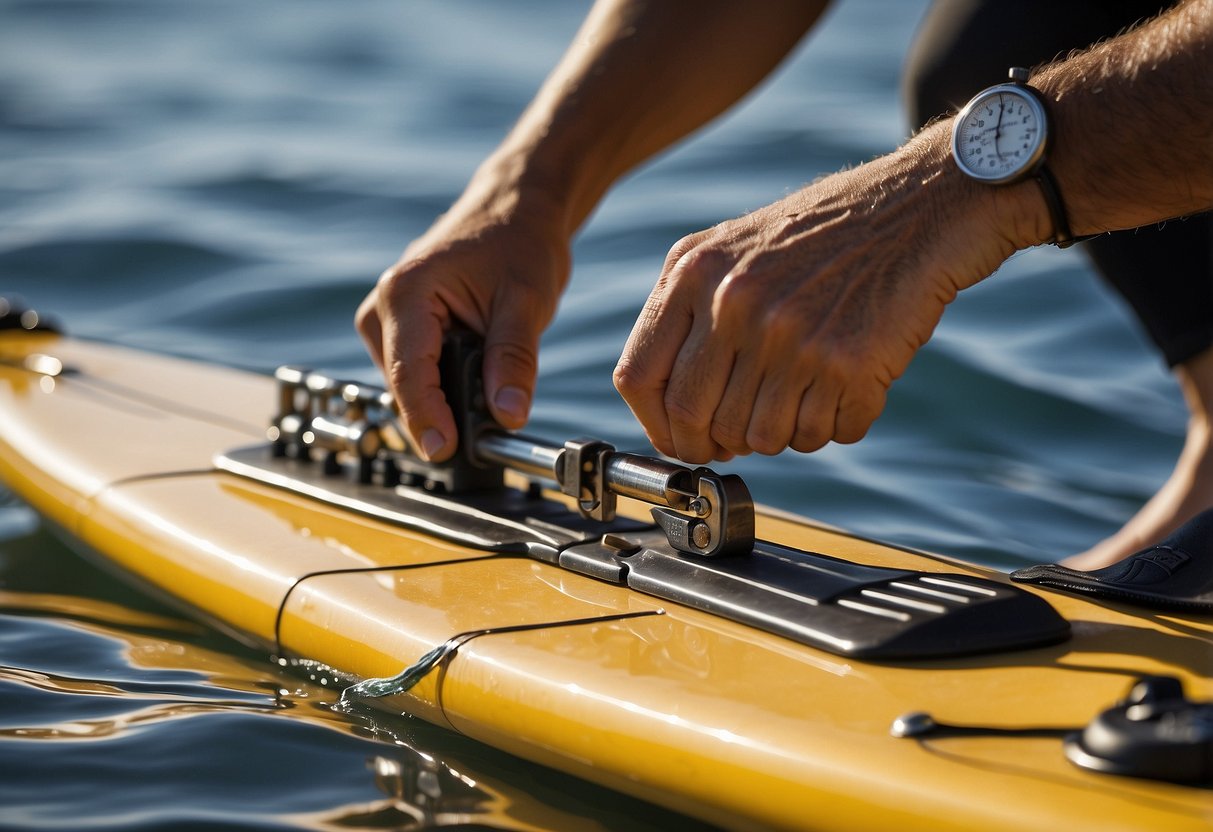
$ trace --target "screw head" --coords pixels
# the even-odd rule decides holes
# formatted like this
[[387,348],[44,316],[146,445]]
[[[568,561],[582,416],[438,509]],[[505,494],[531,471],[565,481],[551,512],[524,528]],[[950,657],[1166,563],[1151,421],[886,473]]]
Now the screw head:
[[937,727],[935,720],[928,714],[924,712],[910,712],[901,716],[894,721],[890,729],[890,733],[893,737],[902,738],[910,738],[922,736],[929,733]]

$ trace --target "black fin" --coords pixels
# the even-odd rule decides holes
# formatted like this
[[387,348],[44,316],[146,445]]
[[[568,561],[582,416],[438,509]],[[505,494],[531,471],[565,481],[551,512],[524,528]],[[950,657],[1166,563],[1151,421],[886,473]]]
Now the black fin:
[[1213,614],[1213,508],[1187,522],[1162,543],[1142,550],[1108,567],[1087,572],[1073,569],[1057,564],[1038,565],[1016,571],[1010,576],[1014,581],[1039,585],[1157,609]]

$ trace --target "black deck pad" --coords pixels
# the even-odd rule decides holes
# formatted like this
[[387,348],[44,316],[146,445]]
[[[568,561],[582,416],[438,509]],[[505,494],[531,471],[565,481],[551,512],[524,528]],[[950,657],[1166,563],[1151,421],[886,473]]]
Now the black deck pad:
[[1012,585],[958,573],[933,573],[869,566],[758,540],[749,554],[706,558],[676,552],[660,529],[619,516],[607,524],[583,518],[558,502],[511,488],[477,494],[446,495],[406,486],[387,488],[328,474],[321,463],[273,455],[267,445],[230,451],[215,460],[220,469],[434,537],[505,555],[526,555],[581,574],[622,585],[657,598],[682,604],[844,656],[894,661],[949,657],[1027,648],[1063,640],[1070,626],[1043,598]]
[[1162,543],[1142,550],[1108,567],[1087,572],[1073,569],[1057,564],[1038,565],[1016,571],[1010,576],[1015,581],[1039,585],[1157,609],[1213,614],[1213,508],[1190,520]]
[[[641,545],[637,553],[624,557],[614,556],[598,543],[570,547],[561,554],[560,565],[623,584],[650,595],[699,609],[844,656],[885,661],[911,661],[1023,649],[1061,641],[1069,635],[1069,624],[1043,599],[1008,584],[954,572],[933,573],[866,565],[758,540],[749,556],[702,558],[675,552],[656,533],[632,535]],[[587,566],[592,561],[618,569],[614,574]]]

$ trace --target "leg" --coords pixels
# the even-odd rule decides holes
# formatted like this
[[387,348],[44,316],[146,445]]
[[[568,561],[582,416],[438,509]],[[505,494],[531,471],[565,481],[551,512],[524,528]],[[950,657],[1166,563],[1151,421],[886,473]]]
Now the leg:
[[1213,507],[1213,347],[1207,349],[1175,368],[1190,414],[1185,444],[1169,479],[1129,522],[1116,533],[1085,552],[1067,558],[1061,563],[1074,569],[1091,570],[1110,565],[1135,552],[1160,541],[1185,522],[1204,510]]
[[[1132,304],[1178,378],[1190,415],[1186,442],[1174,469],[1166,483],[1120,531],[1089,550],[1067,559],[1063,564],[1078,569],[1099,569],[1158,541],[1199,512],[1213,505],[1213,347],[1213,314],[1213,215],[1206,214],[1184,221],[1168,223],[1162,228],[1141,229],[1135,234],[1108,235],[1085,244],[1095,264]],[[1141,279],[1141,275],[1185,274],[1189,280],[1182,282],[1163,279],[1156,285]]]
[[[1145,546],[1157,542],[1198,512],[1213,505],[1213,236],[1213,215],[1207,214],[1185,220],[1101,237],[1082,245],[1103,277],[1126,298],[1178,377],[1191,415],[1185,447],[1168,482],[1119,533],[1065,563],[1074,568],[1093,569],[1108,565]],[[909,56],[905,78],[905,95],[914,125],[959,107],[979,89],[1004,79],[1008,65],[1031,66],[1105,38],[1169,5],[1158,0],[1112,0],[1060,3],[1049,0],[1025,0],[1012,4],[990,0],[935,0]]]

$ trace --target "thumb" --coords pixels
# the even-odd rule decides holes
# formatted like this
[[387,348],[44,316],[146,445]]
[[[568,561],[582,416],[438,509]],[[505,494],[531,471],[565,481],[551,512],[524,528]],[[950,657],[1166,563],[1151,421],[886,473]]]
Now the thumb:
[[545,321],[539,305],[527,303],[524,292],[515,292],[499,309],[490,323],[485,339],[484,376],[485,394],[491,410],[498,422],[508,429],[518,429],[524,426],[529,414],[537,373],[539,340]]

